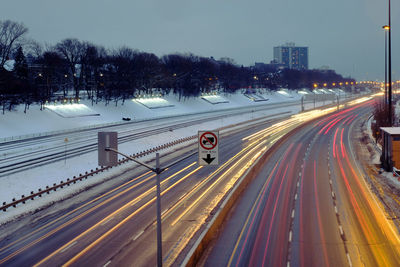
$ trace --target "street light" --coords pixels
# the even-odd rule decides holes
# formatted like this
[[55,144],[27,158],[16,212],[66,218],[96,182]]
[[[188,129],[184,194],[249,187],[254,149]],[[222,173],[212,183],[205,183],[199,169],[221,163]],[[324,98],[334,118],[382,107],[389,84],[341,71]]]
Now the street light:
[[381,28],[383,28],[385,32],[385,78],[384,76],[385,84],[384,100],[384,104],[386,105],[388,104],[388,100],[387,83],[387,31],[391,28],[387,25],[385,25]]
[[392,113],[392,91],[391,72],[391,2],[392,1],[388,0],[388,43],[389,41],[388,48],[388,81],[389,85],[388,92],[388,103],[389,107],[388,111],[389,115],[389,126],[391,127],[393,122]]

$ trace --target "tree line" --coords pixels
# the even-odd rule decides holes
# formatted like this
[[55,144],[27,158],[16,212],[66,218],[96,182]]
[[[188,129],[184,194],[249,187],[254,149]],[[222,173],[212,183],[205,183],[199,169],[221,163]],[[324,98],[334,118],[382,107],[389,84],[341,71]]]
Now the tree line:
[[311,88],[314,82],[337,82],[354,81],[350,79],[346,79],[332,71],[307,70],[303,71],[277,68],[269,65],[262,67],[251,66],[247,67],[236,64],[232,59],[224,58],[217,60],[211,57],[204,57],[191,54],[170,54],[159,57],[152,53],[143,52],[125,46],[117,49],[111,50],[99,45],[73,38],[65,39],[54,45],[48,45],[44,47],[35,41],[26,37],[28,30],[23,24],[7,20],[0,22],[0,102],[3,111],[12,109],[16,104],[25,104],[25,112],[31,103],[39,103],[43,106],[45,102],[73,95],[74,99],[83,97],[89,99],[94,103],[101,101],[118,103],[142,94],[151,94],[155,90],[163,94],[172,92],[182,97],[197,96],[204,93],[216,90],[227,92],[232,92],[244,88],[267,88],[274,90],[281,88],[297,89],[302,88]]

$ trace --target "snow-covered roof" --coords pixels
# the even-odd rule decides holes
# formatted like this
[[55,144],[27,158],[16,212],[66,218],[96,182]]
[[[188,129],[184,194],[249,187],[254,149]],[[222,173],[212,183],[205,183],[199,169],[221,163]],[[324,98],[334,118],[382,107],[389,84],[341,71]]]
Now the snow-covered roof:
[[380,129],[385,132],[391,135],[400,135],[400,127],[381,127]]

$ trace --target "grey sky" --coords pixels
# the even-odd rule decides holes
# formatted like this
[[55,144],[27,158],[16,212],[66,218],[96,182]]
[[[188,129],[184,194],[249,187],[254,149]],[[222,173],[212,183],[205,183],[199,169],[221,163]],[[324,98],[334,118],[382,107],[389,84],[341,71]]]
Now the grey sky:
[[[384,33],[381,27],[387,23],[387,0],[194,0],[70,0],[66,1],[52,0],[1,0],[0,11],[0,19],[8,19],[24,23],[29,29],[29,37],[43,43],[55,44],[62,39],[72,37],[102,45],[108,48],[117,48],[124,45],[161,56],[168,53],[181,52],[191,52],[200,56],[231,57],[239,64],[251,65],[255,62],[269,62],[273,58],[272,51],[274,46],[290,42],[309,47],[310,68],[319,68],[325,64],[345,76],[350,76],[360,79],[376,79],[383,80],[384,60]],[[392,1],[392,20],[393,78],[400,78],[400,55],[398,51],[400,44],[400,1]]]

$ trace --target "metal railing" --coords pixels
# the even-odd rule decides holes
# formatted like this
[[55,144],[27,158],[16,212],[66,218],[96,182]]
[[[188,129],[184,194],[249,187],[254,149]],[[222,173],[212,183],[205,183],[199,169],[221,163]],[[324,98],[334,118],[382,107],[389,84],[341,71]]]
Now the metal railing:
[[[41,197],[44,194],[50,194],[51,191],[56,191],[61,188],[68,186],[84,179],[112,168],[113,167],[99,167],[94,170],[92,169],[84,174],[79,174],[79,176],[75,176],[71,179],[67,178],[67,181],[61,181],[57,184],[55,183],[51,186],[47,186],[43,189],[39,188],[37,192],[31,191],[29,196],[21,195],[20,199],[13,198],[11,203],[3,202],[0,208],[2,210],[5,212],[8,208],[12,207],[16,207],[19,203],[25,204],[25,202],[29,200],[33,200],[37,197]],[[130,156],[134,158],[139,158],[169,147],[197,138],[197,134],[189,137],[182,138],[150,149],[131,155]],[[124,164],[130,160],[126,158],[118,161],[118,165]]]

